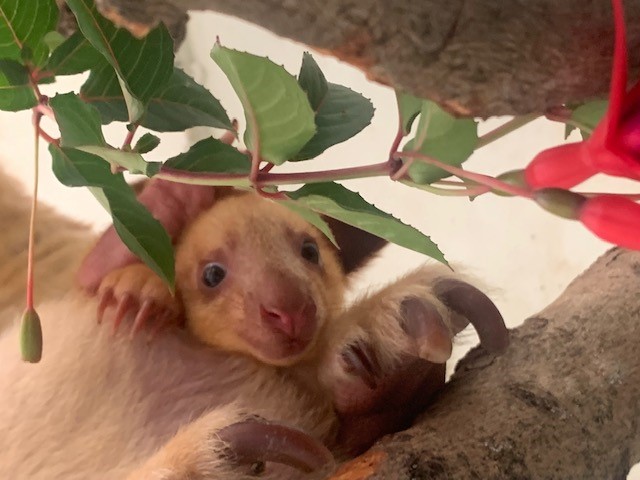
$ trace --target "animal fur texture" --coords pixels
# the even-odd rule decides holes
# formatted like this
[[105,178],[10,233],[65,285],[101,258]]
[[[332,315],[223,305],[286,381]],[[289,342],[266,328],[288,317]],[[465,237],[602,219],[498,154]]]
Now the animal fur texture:
[[[467,306],[456,306],[451,293],[463,283],[448,284],[452,274],[443,267],[424,267],[377,292],[363,296],[350,307],[341,305],[346,282],[336,252],[320,234],[283,207],[250,194],[219,201],[189,227],[177,246],[178,309],[186,316],[187,329],[168,328],[149,342],[146,335],[113,334],[109,325],[96,325],[100,298],[72,288],[63,295],[54,292],[37,308],[43,322],[44,350],[41,364],[31,365],[20,362],[15,327],[0,333],[0,477],[21,480],[84,479],[179,480],[252,478],[263,467],[261,459],[239,463],[229,425],[272,422],[298,429],[331,449],[339,460],[363,449],[382,434],[404,427],[443,384],[444,366],[454,336],[473,315]],[[300,348],[251,317],[269,318],[251,313],[251,294],[281,293],[278,286],[296,287],[296,292],[316,305],[311,340],[306,337]],[[145,299],[165,307],[172,301],[140,265],[135,265],[113,272],[107,291],[117,305],[119,292],[130,294],[141,309]],[[227,259],[227,290],[213,293],[199,284],[201,267],[218,254]],[[299,257],[301,240],[311,237],[318,245],[322,264],[308,265]],[[284,464],[266,463],[267,478],[309,478],[307,474]],[[496,328],[483,337],[502,336],[502,320],[491,311]],[[76,225],[63,219],[61,225],[69,228],[69,243],[76,241]],[[260,442],[260,438],[237,439],[237,444]],[[44,221],[56,221],[58,217],[48,210]],[[163,308],[146,320],[151,326]],[[132,323],[136,308],[123,322]],[[483,299],[479,310],[488,311]]]
[[[48,205],[40,205],[35,234],[36,242],[35,246],[37,297],[41,299],[53,298],[62,295],[70,289],[73,283],[73,277],[82,259],[83,254],[88,251],[94,241],[94,236],[88,227],[60,214]],[[0,236],[0,312],[8,310],[0,316],[0,332],[6,327],[13,313],[20,313],[24,308],[29,224],[31,201],[20,188],[21,184],[0,169],[0,225],[2,229]]]

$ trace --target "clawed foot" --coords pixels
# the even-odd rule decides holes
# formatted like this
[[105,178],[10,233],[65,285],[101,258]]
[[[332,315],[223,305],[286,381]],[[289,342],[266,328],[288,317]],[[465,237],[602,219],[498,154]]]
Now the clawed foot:
[[98,296],[99,300],[97,314],[98,323],[102,323],[105,318],[112,315],[113,327],[113,334],[117,332],[124,319],[128,316],[133,316],[133,321],[130,332],[131,338],[144,328],[149,327],[151,339],[162,329],[170,325],[179,323],[182,310],[179,303],[159,277],[146,266],[139,264],[134,264],[115,270],[105,277],[98,289]]
[[341,441],[348,450],[356,453],[369,446],[369,442],[383,434],[403,428],[418,413],[423,410],[437,391],[444,385],[445,363],[451,355],[453,337],[471,322],[479,333],[482,346],[488,351],[498,353],[508,346],[508,334],[501,315],[487,296],[471,285],[455,278],[434,276],[425,268],[355,305],[346,315],[359,315],[360,321],[345,338],[343,345],[333,354],[326,369],[332,376],[327,381],[334,393],[334,404],[343,421],[341,427]]
[[263,473],[267,468],[266,462],[272,462],[290,466],[303,472],[308,473],[321,469],[333,463],[333,456],[325,446],[302,431],[272,423],[266,423],[260,420],[249,420],[233,424],[222,429],[216,434],[227,446],[227,457],[230,462],[238,466],[244,465],[248,467],[248,473],[255,475]]
[[291,478],[291,472],[295,470],[305,473],[329,471],[334,465],[333,456],[325,446],[314,438],[299,430],[282,425],[268,422],[258,417],[248,417],[231,413],[231,418],[235,417],[239,420],[229,425],[224,424],[227,417],[223,411],[213,411],[191,424],[181,431],[140,469],[129,476],[127,480],[147,480],[151,479],[172,480],[200,479],[233,480],[266,475],[270,478]]

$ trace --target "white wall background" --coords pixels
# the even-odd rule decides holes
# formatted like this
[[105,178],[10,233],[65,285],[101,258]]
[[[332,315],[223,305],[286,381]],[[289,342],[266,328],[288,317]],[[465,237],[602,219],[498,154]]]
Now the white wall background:
[[[463,198],[439,197],[391,183],[387,178],[346,182],[349,188],[359,191],[365,198],[428,234],[438,243],[451,263],[465,265],[465,270],[484,281],[511,328],[555,299],[569,282],[607,249],[608,245],[594,237],[579,224],[556,218],[526,200],[484,195],[472,203]],[[298,72],[304,47],[278,38],[266,31],[229,17],[211,13],[192,14],[188,37],[178,55],[178,63],[199,81],[213,91],[233,117],[243,121],[240,104],[230,86],[208,56],[217,35],[225,46],[268,56],[294,74]],[[314,52],[314,56],[330,81],[343,84],[371,99],[376,109],[372,125],[353,139],[326,152],[312,168],[319,169],[379,162],[385,159],[396,129],[397,115],[393,90],[367,82],[363,74],[349,66]],[[522,167],[539,151],[563,141],[563,126],[543,120],[539,120],[485,148],[466,163],[466,169],[492,174]],[[29,113],[11,114],[0,111],[0,142],[4,168],[29,183],[33,170],[33,136]],[[108,218],[87,191],[67,189],[58,185],[49,168],[49,155],[45,152],[42,156],[41,198],[67,214],[87,222],[99,230],[107,224]],[[361,275],[360,287],[387,281],[424,262],[422,256],[395,246],[389,246],[378,260]],[[196,140],[212,134],[210,129],[201,129],[185,134],[163,135],[161,147],[153,153],[152,159],[162,159],[185,150]],[[593,190],[619,187],[632,191],[631,185],[599,179],[588,186]],[[458,356],[475,343],[475,336],[465,335],[455,351]],[[508,119],[502,117],[480,124],[480,133],[488,131]],[[108,136],[119,144],[124,136],[123,129],[108,128]],[[78,87],[82,80],[74,77],[61,86],[62,92]],[[310,168],[309,164],[297,164],[294,168]]]

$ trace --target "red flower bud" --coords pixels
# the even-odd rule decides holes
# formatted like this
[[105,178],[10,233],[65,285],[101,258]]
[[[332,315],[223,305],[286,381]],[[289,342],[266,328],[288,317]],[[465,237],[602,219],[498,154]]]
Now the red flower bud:
[[545,150],[539,153],[526,168],[525,175],[526,182],[534,189],[552,187],[568,189],[586,180],[598,172],[587,160],[589,154],[585,142],[576,143],[563,145]]
[[603,195],[589,198],[581,208],[579,219],[588,229],[601,238],[622,247],[636,250],[640,250],[640,205],[627,198],[613,195]]

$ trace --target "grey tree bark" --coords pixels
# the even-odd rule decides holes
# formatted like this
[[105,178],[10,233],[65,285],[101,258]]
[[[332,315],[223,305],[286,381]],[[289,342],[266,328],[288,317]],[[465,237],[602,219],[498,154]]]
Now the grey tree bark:
[[[242,18],[279,34],[332,54],[363,69],[371,79],[435,100],[461,115],[484,116],[540,112],[565,103],[578,102],[607,94],[611,64],[613,29],[610,2],[606,0],[423,0],[419,1],[357,0],[177,0],[98,0],[99,7],[113,19],[144,33],[145,27],[163,20],[175,29],[175,25],[184,21],[180,14],[191,9],[213,10]],[[625,0],[629,36],[629,50],[634,54],[640,46],[640,0]],[[634,76],[638,71],[640,56],[633,54],[632,63]]]
[[504,355],[493,359],[478,347],[461,361],[453,378],[433,404],[409,430],[385,438],[364,455],[346,465],[330,480],[401,479],[586,479],[624,479],[632,465],[640,461],[640,437],[638,427],[640,412],[640,357],[638,353],[640,334],[640,253],[613,249],[575,280],[555,302],[511,332],[512,343]]

